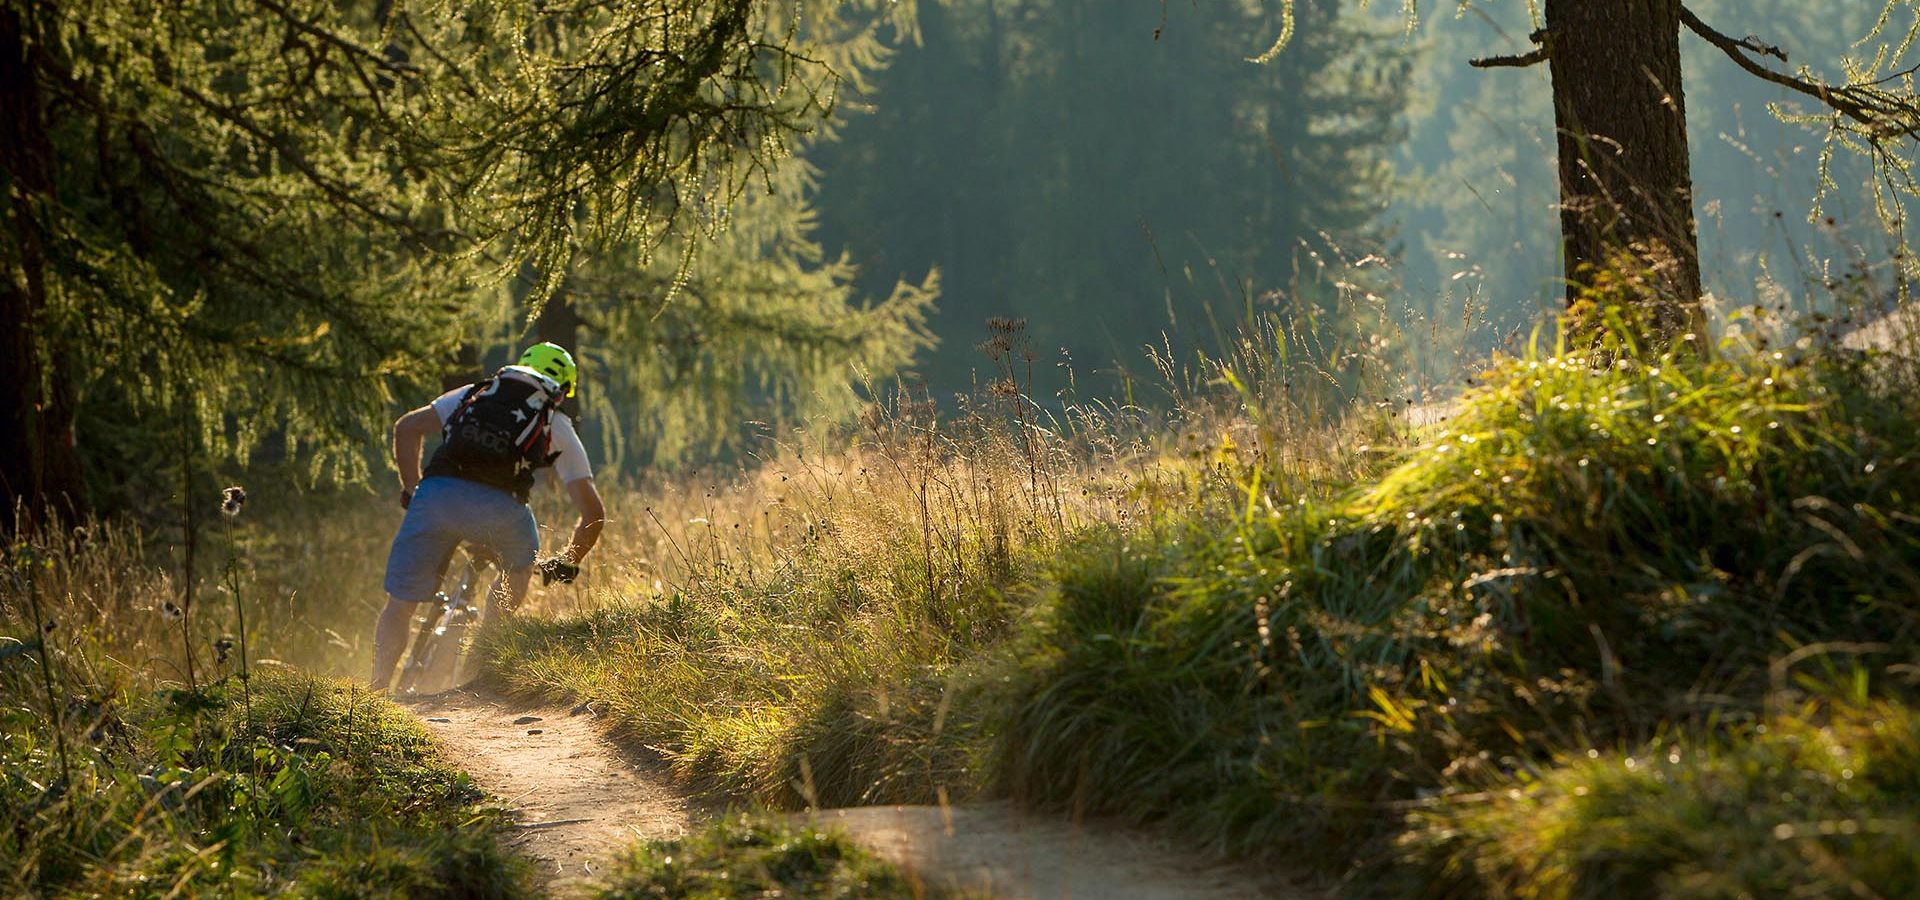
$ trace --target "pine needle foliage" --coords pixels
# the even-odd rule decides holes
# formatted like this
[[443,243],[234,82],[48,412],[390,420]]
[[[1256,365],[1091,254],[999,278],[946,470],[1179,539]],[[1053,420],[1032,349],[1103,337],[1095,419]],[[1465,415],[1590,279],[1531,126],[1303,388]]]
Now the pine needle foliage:
[[[524,298],[536,312],[583,254],[620,244],[643,263],[670,246],[664,294],[670,297],[702,241],[727,231],[728,208],[790,153],[790,137],[826,113],[841,66],[863,62],[858,52],[813,56],[800,42],[797,11],[747,0],[662,0],[640,4],[384,0],[342,6],[305,0],[61,1],[6,3],[6,51],[24,60],[16,152],[7,161],[13,226],[0,250],[9,274],[8,326],[30,337],[17,374],[41,397],[70,397],[84,420],[168,417],[190,433],[197,452],[240,458],[271,437],[322,475],[358,476],[397,387],[437,378],[456,347],[474,333],[497,285],[530,271],[536,275]],[[812,275],[802,252],[792,290],[831,293],[837,274]],[[151,427],[127,438],[150,446],[161,439]],[[867,355],[881,367],[912,349]],[[765,243],[741,242],[735,252],[761,252]]]
[[[857,270],[845,253],[829,257],[815,238],[819,177],[808,156],[834,140],[841,117],[837,110],[807,119],[803,130],[790,135],[778,165],[756,166],[725,204],[702,207],[698,229],[671,233],[658,242],[628,238],[577,255],[555,298],[581,326],[578,349],[587,360],[589,422],[601,427],[603,458],[611,467],[688,465],[736,455],[764,435],[811,420],[844,421],[859,408],[870,382],[886,380],[935,344],[926,322],[940,291],[938,272],[924,272],[917,282],[897,280],[878,297],[863,297]],[[814,2],[768,5],[756,24],[769,41],[788,40],[803,48],[809,63],[856,88],[885,68],[893,55],[880,35],[915,27],[914,3]]]
[[[680,467],[738,456],[766,436],[813,422],[843,422],[860,409],[872,383],[900,372],[935,341],[925,322],[939,294],[939,274],[929,272],[920,283],[897,282],[889,296],[870,303],[856,295],[855,268],[845,256],[827,259],[809,237],[762,233],[767,225],[792,219],[794,194],[754,194],[735,201],[728,230],[706,241],[682,272],[614,273],[603,288],[588,287],[592,268],[580,274],[570,298],[592,326],[580,343],[598,382],[589,402],[589,421],[605,425],[602,458],[613,469],[641,466]],[[803,160],[783,164],[781,175],[805,169]]]

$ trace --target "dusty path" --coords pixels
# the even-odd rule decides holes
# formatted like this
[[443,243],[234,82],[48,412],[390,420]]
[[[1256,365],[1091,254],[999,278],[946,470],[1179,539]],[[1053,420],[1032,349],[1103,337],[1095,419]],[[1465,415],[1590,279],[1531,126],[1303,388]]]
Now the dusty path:
[[809,820],[840,829],[875,852],[938,887],[959,891],[962,895],[1029,900],[1238,900],[1242,898],[1294,898],[1312,896],[1279,879],[1239,867],[1198,865],[1165,844],[1135,832],[1103,825],[1076,825],[1066,820],[1020,813],[1002,804],[963,807],[899,806],[824,810],[806,815]]
[[[639,838],[672,838],[718,810],[703,807],[675,786],[658,761],[627,752],[604,734],[592,713],[571,714],[567,708],[525,703],[482,692],[456,691],[409,704],[441,741],[451,760],[512,809],[519,825],[510,844],[535,860],[550,890],[564,896],[591,885],[613,855]],[[838,829],[932,885],[962,890],[966,895],[1039,900],[1226,900],[1236,898],[1305,896],[1282,883],[1241,869],[1199,866],[1174,850],[1134,832],[1018,813],[1001,804],[972,807],[871,807],[806,813],[807,820]]]
[[572,714],[567,708],[525,703],[485,693],[457,690],[408,704],[427,723],[453,763],[469,773],[480,786],[503,800],[518,823],[509,844],[535,861],[543,881],[557,896],[575,893],[593,882],[616,852],[642,838],[672,838],[685,834],[700,807],[675,787],[659,763],[626,753],[603,734],[591,713]]

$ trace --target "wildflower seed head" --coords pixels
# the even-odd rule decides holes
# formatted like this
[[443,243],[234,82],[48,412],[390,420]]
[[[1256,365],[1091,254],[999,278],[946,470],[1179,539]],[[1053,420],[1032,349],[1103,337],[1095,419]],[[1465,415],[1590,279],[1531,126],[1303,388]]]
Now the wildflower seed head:
[[222,514],[229,517],[234,517],[238,515],[247,498],[246,493],[242,487],[236,485],[225,488],[222,492],[221,509]]

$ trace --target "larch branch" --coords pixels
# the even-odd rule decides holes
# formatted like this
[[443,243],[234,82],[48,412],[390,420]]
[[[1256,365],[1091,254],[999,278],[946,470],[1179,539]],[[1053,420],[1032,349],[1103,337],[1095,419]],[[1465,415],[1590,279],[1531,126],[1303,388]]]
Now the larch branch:
[[1711,27],[1683,5],[1680,12],[1683,23],[1703,39],[1720,49],[1741,68],[1764,80],[1813,98],[1845,117],[1865,126],[1864,133],[1872,139],[1897,136],[1920,137],[1920,99],[1879,88],[1887,79],[1870,83],[1835,86],[1810,81],[1766,68],[1747,54],[1755,53],[1787,60],[1784,52],[1752,38],[1738,40]]
[[1530,67],[1546,61],[1551,57],[1550,47],[1542,46],[1524,55],[1495,56],[1471,59],[1469,65],[1478,68],[1513,67],[1520,68]]

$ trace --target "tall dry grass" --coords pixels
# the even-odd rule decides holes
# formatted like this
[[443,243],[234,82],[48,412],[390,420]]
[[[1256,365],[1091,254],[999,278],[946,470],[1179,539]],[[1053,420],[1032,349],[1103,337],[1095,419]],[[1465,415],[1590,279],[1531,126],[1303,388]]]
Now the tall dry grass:
[[524,865],[502,852],[498,839],[505,820],[466,779],[439,762],[422,727],[406,714],[350,685],[298,672],[286,659],[309,659],[324,666],[339,653],[337,631],[352,614],[347,583],[333,601],[276,590],[282,579],[319,586],[352,570],[338,564],[339,547],[302,555],[288,549],[328,535],[300,514],[301,531],[255,535],[251,515],[273,491],[256,490],[253,508],[228,518],[210,543],[218,567],[187,591],[175,561],[129,526],[96,524],[18,533],[8,546],[0,586],[0,894],[37,897],[329,895],[351,885],[377,883],[410,896],[504,897],[525,895]]
[[[1898,655],[1917,651],[1909,583],[1920,568],[1906,499],[1915,493],[1912,354],[1850,351],[1832,313],[1747,308],[1722,333],[1657,343],[1631,314],[1638,278],[1602,279],[1588,316],[1493,360],[1458,403],[1409,422],[1409,395],[1386,374],[1289,364],[1285,328],[1253,333],[1230,353],[1160,370],[1170,402],[1153,412],[1126,404],[1048,407],[1021,398],[1016,378],[941,421],[910,399],[876,411],[858,432],[781,443],[756,468],[644,503],[644,569],[603,574],[575,616],[522,623],[489,647],[489,668],[514,688],[586,699],[706,787],[783,806],[954,800],[989,792],[1040,805],[1168,825],[1200,845],[1253,856],[1280,850],[1387,876],[1386,890],[1414,890],[1436,869],[1479,872],[1473,859],[1521,818],[1475,818],[1475,841],[1393,841],[1410,828],[1453,827],[1443,810],[1553,766],[1559,754],[1634,750],[1662,733],[1746,747],[1753,711],[1779,695],[1764,673],[1799,642],[1885,640]],[[1796,876],[1785,862],[1744,884]]]
[[1309,339],[1275,321],[1214,357],[1179,365],[1161,357],[1163,404],[1042,403],[1029,395],[1024,365],[1032,360],[1017,322],[996,322],[985,349],[1000,374],[944,417],[926,397],[898,385],[853,427],[779,435],[750,465],[698,481],[648,485],[610,495],[609,525],[589,576],[573,589],[536,599],[536,612],[485,644],[488,671],[512,688],[590,700],[636,738],[669,754],[680,773],[720,791],[778,805],[931,801],[979,792],[986,785],[988,722],[974,712],[992,705],[964,695],[982,688],[962,677],[1025,620],[1032,591],[1059,558],[1079,551],[1091,533],[1160,533],[1188,513],[1243,506],[1248,471],[1303,486],[1350,478],[1376,464],[1398,432],[1400,400],[1380,402],[1387,359],[1366,342],[1336,372],[1294,343]]

